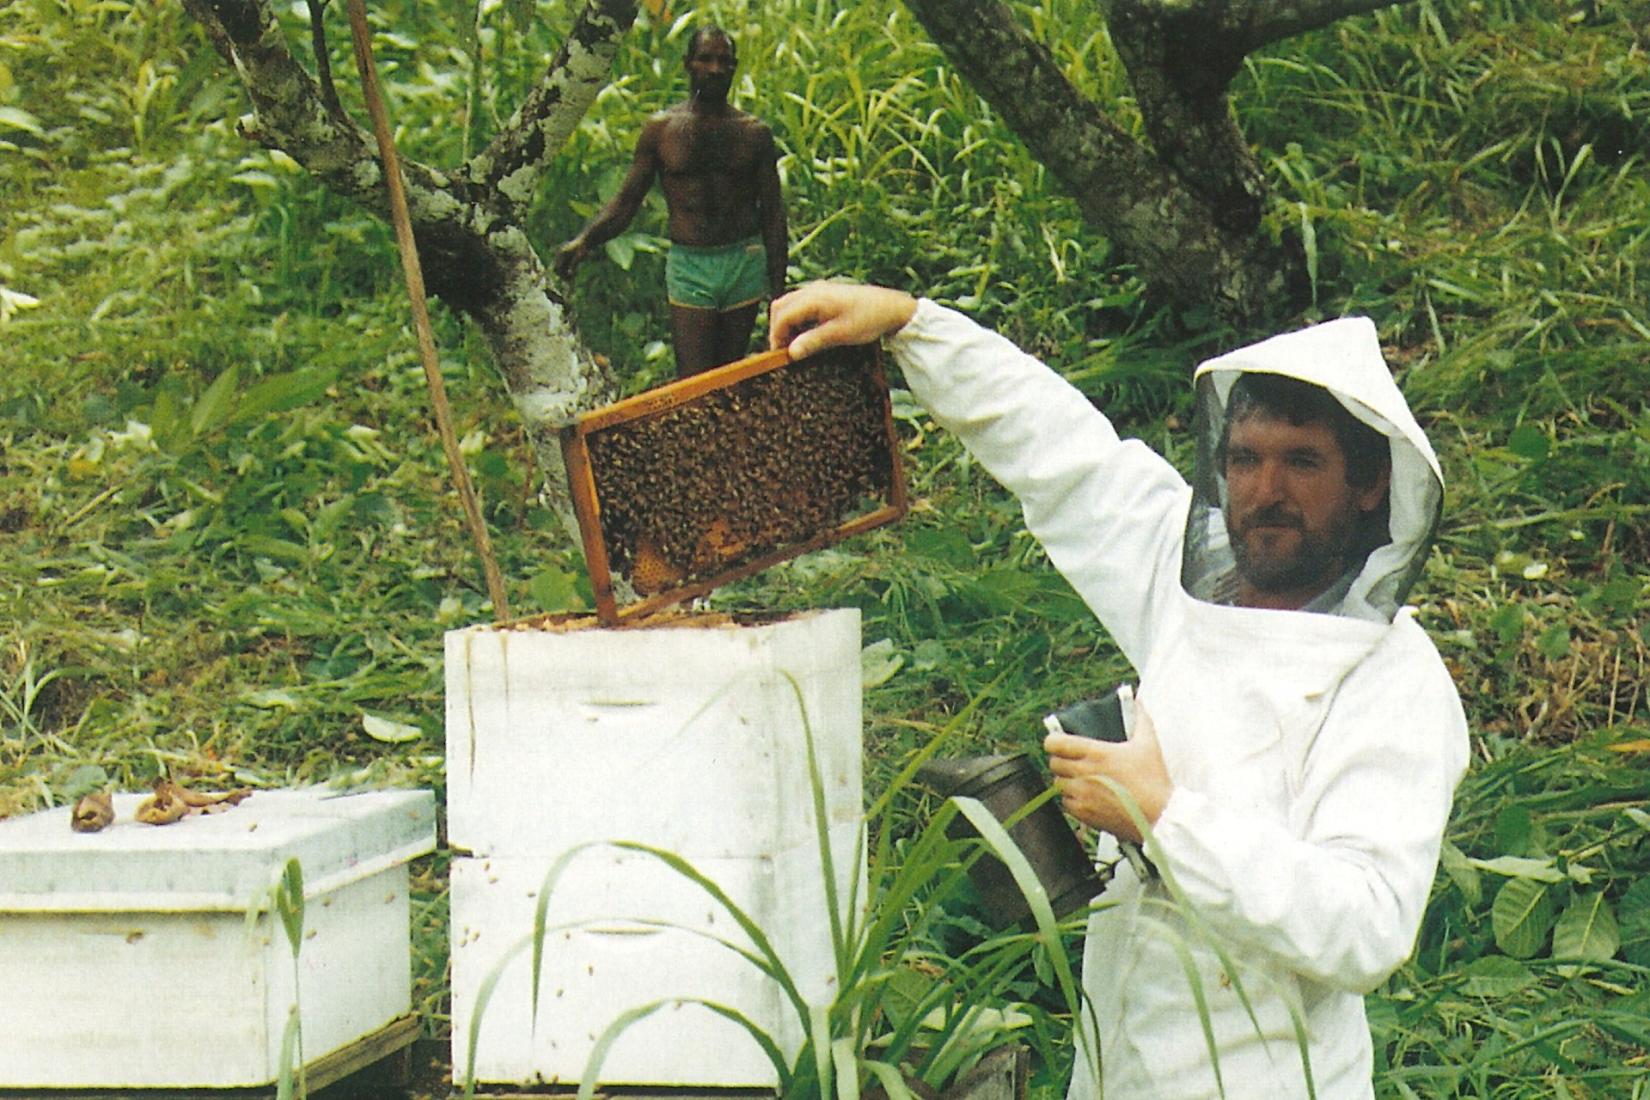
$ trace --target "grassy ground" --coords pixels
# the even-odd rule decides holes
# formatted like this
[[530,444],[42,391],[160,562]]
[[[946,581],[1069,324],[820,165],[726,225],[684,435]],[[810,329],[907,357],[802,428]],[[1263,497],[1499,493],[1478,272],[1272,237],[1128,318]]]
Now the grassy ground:
[[[387,230],[233,134],[239,92],[175,6],[2,0],[0,36],[0,816],[56,804],[103,783],[141,788],[162,772],[212,783],[422,785],[442,790],[440,634],[488,613],[432,432]],[[1253,59],[1234,85],[1240,115],[1283,199],[1277,217],[1310,230],[1319,314],[1370,313],[1450,478],[1446,523],[1418,594],[1421,616],[1455,672],[1474,727],[1474,756],[1416,958],[1370,999],[1383,1097],[1650,1096],[1650,628],[1650,413],[1645,412],[1650,193],[1642,150],[1650,97],[1644,14],[1635,6],[1489,1],[1451,9],[1422,3],[1347,22]],[[786,17],[729,2],[714,12],[741,40],[743,102],[780,132],[798,276],[842,273],[901,285],[968,307],[1060,366],[1140,436],[1183,460],[1184,380],[1195,355],[1225,339],[1198,317],[1159,309],[894,5],[786,2]],[[873,652],[867,735],[873,788],[965,702],[986,696],[965,731],[974,746],[1027,747],[1050,705],[1117,680],[1127,669],[1018,527],[1015,508],[947,439],[902,405],[917,507],[906,523],[718,593],[718,607],[860,606]],[[435,5],[385,4],[380,48],[407,153],[447,163],[508,109],[554,32],[489,16],[475,95],[463,40]],[[443,366],[517,607],[555,610],[579,602],[579,563],[536,502],[530,456],[476,341],[438,309]],[[536,230],[545,249],[567,236],[622,173],[640,117],[681,92],[674,39],[644,24],[547,188]],[[582,277],[573,304],[588,339],[639,389],[669,374],[656,208]],[[1090,4],[1021,3],[1088,89],[1115,95],[1119,83]],[[439,858],[418,867],[417,995],[433,1036],[444,1032],[445,874]]]

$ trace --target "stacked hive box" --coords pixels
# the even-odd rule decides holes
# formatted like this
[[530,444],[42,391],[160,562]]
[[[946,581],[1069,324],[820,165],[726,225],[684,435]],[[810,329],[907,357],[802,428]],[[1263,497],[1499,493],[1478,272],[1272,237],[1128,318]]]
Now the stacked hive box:
[[[806,998],[824,1001],[835,976],[807,745],[812,737],[841,895],[861,861],[861,713],[858,612],[830,610],[748,625],[564,631],[470,628],[446,636],[446,679],[449,839],[454,851],[451,903],[454,1067],[460,1076],[469,1060],[469,1031],[487,977],[509,957],[483,1010],[475,1055],[476,1080],[487,1083],[577,1082],[599,1035],[624,1012],[659,1000],[700,999],[736,1008],[793,1054],[801,1043],[801,1022],[777,985],[711,936],[749,946],[726,911],[706,892],[653,856],[600,843],[632,841],[680,855],[717,884],[764,929]],[[773,1067],[743,1028],[699,1005],[674,1003],[638,1022],[613,1045],[599,1077],[604,1083],[763,1087],[777,1083]],[[537,1018],[532,1017],[529,951],[510,952],[530,936],[538,897],[553,866],[571,853],[549,899]]]
[[[71,831],[68,806],[0,823],[0,1089],[126,1089],[267,1087],[278,1079],[289,1013],[301,1005],[303,1050],[311,1063],[401,1023],[412,1030],[407,861],[435,847],[434,798],[428,790],[347,795],[310,791],[261,791],[230,811],[155,827],[132,820],[141,794],[115,795],[116,822],[97,834]],[[294,857],[305,872],[303,935],[296,965],[282,924],[269,910],[269,887]]]

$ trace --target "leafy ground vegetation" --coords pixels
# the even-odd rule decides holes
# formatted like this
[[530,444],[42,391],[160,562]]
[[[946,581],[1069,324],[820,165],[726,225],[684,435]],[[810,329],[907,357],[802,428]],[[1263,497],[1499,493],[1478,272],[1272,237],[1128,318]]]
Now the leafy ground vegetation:
[[[31,811],[107,783],[140,789],[162,773],[206,782],[443,785],[441,634],[490,615],[432,427],[388,229],[234,133],[240,91],[176,5],[83,0],[0,0],[0,815]],[[1234,86],[1239,112],[1280,192],[1275,231],[1304,234],[1318,315],[1371,314],[1450,478],[1446,520],[1416,599],[1466,699],[1475,749],[1415,958],[1369,998],[1382,1097],[1650,1097],[1650,410],[1646,121],[1650,116],[1650,14],[1642,4],[1479,0],[1409,5],[1345,22],[1251,59]],[[900,285],[967,308],[1052,361],[1138,435],[1182,461],[1189,365],[1234,338],[1198,312],[1162,308],[958,78],[897,3],[724,2],[706,9],[739,37],[743,70],[735,97],[780,134],[796,279],[841,274]],[[860,606],[865,616],[869,772],[874,789],[969,703],[963,736],[973,747],[1029,748],[1045,710],[1127,675],[1119,657],[1019,527],[1014,505],[906,401],[897,406],[917,504],[908,522],[717,593],[717,607]],[[410,154],[440,164],[491,130],[571,15],[555,2],[526,29],[484,4],[479,37],[460,32],[452,5],[372,4],[399,139]],[[574,609],[587,598],[578,557],[535,498],[535,469],[481,346],[437,308],[443,368],[517,610]],[[617,183],[642,117],[681,94],[680,26],[642,19],[545,193],[535,222],[542,248],[567,238]],[[657,206],[582,273],[572,301],[585,337],[635,391],[670,376]],[[1122,87],[1093,5],[1075,0],[1017,4],[1083,86],[1106,94]],[[419,870],[418,992],[432,1035],[446,1033],[444,873],[438,859]],[[1043,1022],[1038,1090],[1059,1088],[1062,1028]]]

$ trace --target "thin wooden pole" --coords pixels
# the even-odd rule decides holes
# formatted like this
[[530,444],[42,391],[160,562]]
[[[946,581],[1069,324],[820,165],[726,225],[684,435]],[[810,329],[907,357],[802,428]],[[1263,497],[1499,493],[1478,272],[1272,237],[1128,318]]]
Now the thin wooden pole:
[[386,109],[379,94],[376,68],[371,49],[364,0],[348,0],[348,12],[356,61],[362,82],[363,92],[379,148],[404,275],[411,303],[422,362],[443,447],[471,534],[484,569],[486,585],[494,607],[496,621],[503,623],[511,618],[506,592],[489,536],[453,426],[428,315],[426,293],[408,211],[399,160],[389,127]]

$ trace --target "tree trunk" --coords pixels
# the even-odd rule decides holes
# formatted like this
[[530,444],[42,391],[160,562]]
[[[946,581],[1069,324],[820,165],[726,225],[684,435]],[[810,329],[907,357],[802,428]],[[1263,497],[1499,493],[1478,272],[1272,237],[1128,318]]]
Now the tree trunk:
[[1124,63],[1151,146],[1143,145],[1066,79],[1045,47],[1025,30],[1002,0],[906,0],[907,5],[969,82],[1074,196],[1085,217],[1131,257],[1150,286],[1183,305],[1205,305],[1240,329],[1258,329],[1281,311],[1292,312],[1302,304],[1306,287],[1304,254],[1296,241],[1272,242],[1261,225],[1269,196],[1264,176],[1232,114],[1227,88],[1248,53],[1268,42],[1387,4],[1360,0],[1103,0],[1113,44]]
[[[477,325],[490,348],[507,391],[522,418],[545,478],[543,496],[577,538],[556,426],[575,413],[611,399],[613,383],[578,339],[524,226],[526,209],[549,159],[557,153],[606,81],[618,43],[635,18],[635,0],[587,0],[578,21],[539,83],[488,148],[454,171],[445,172],[402,158],[409,211],[428,290]],[[387,220],[388,202],[375,144],[364,130],[342,112],[330,87],[323,88],[292,55],[269,0],[183,0],[184,8],[200,22],[216,50],[237,70],[254,109],[239,125],[246,137],[291,156],[331,190],[354,199]]]

